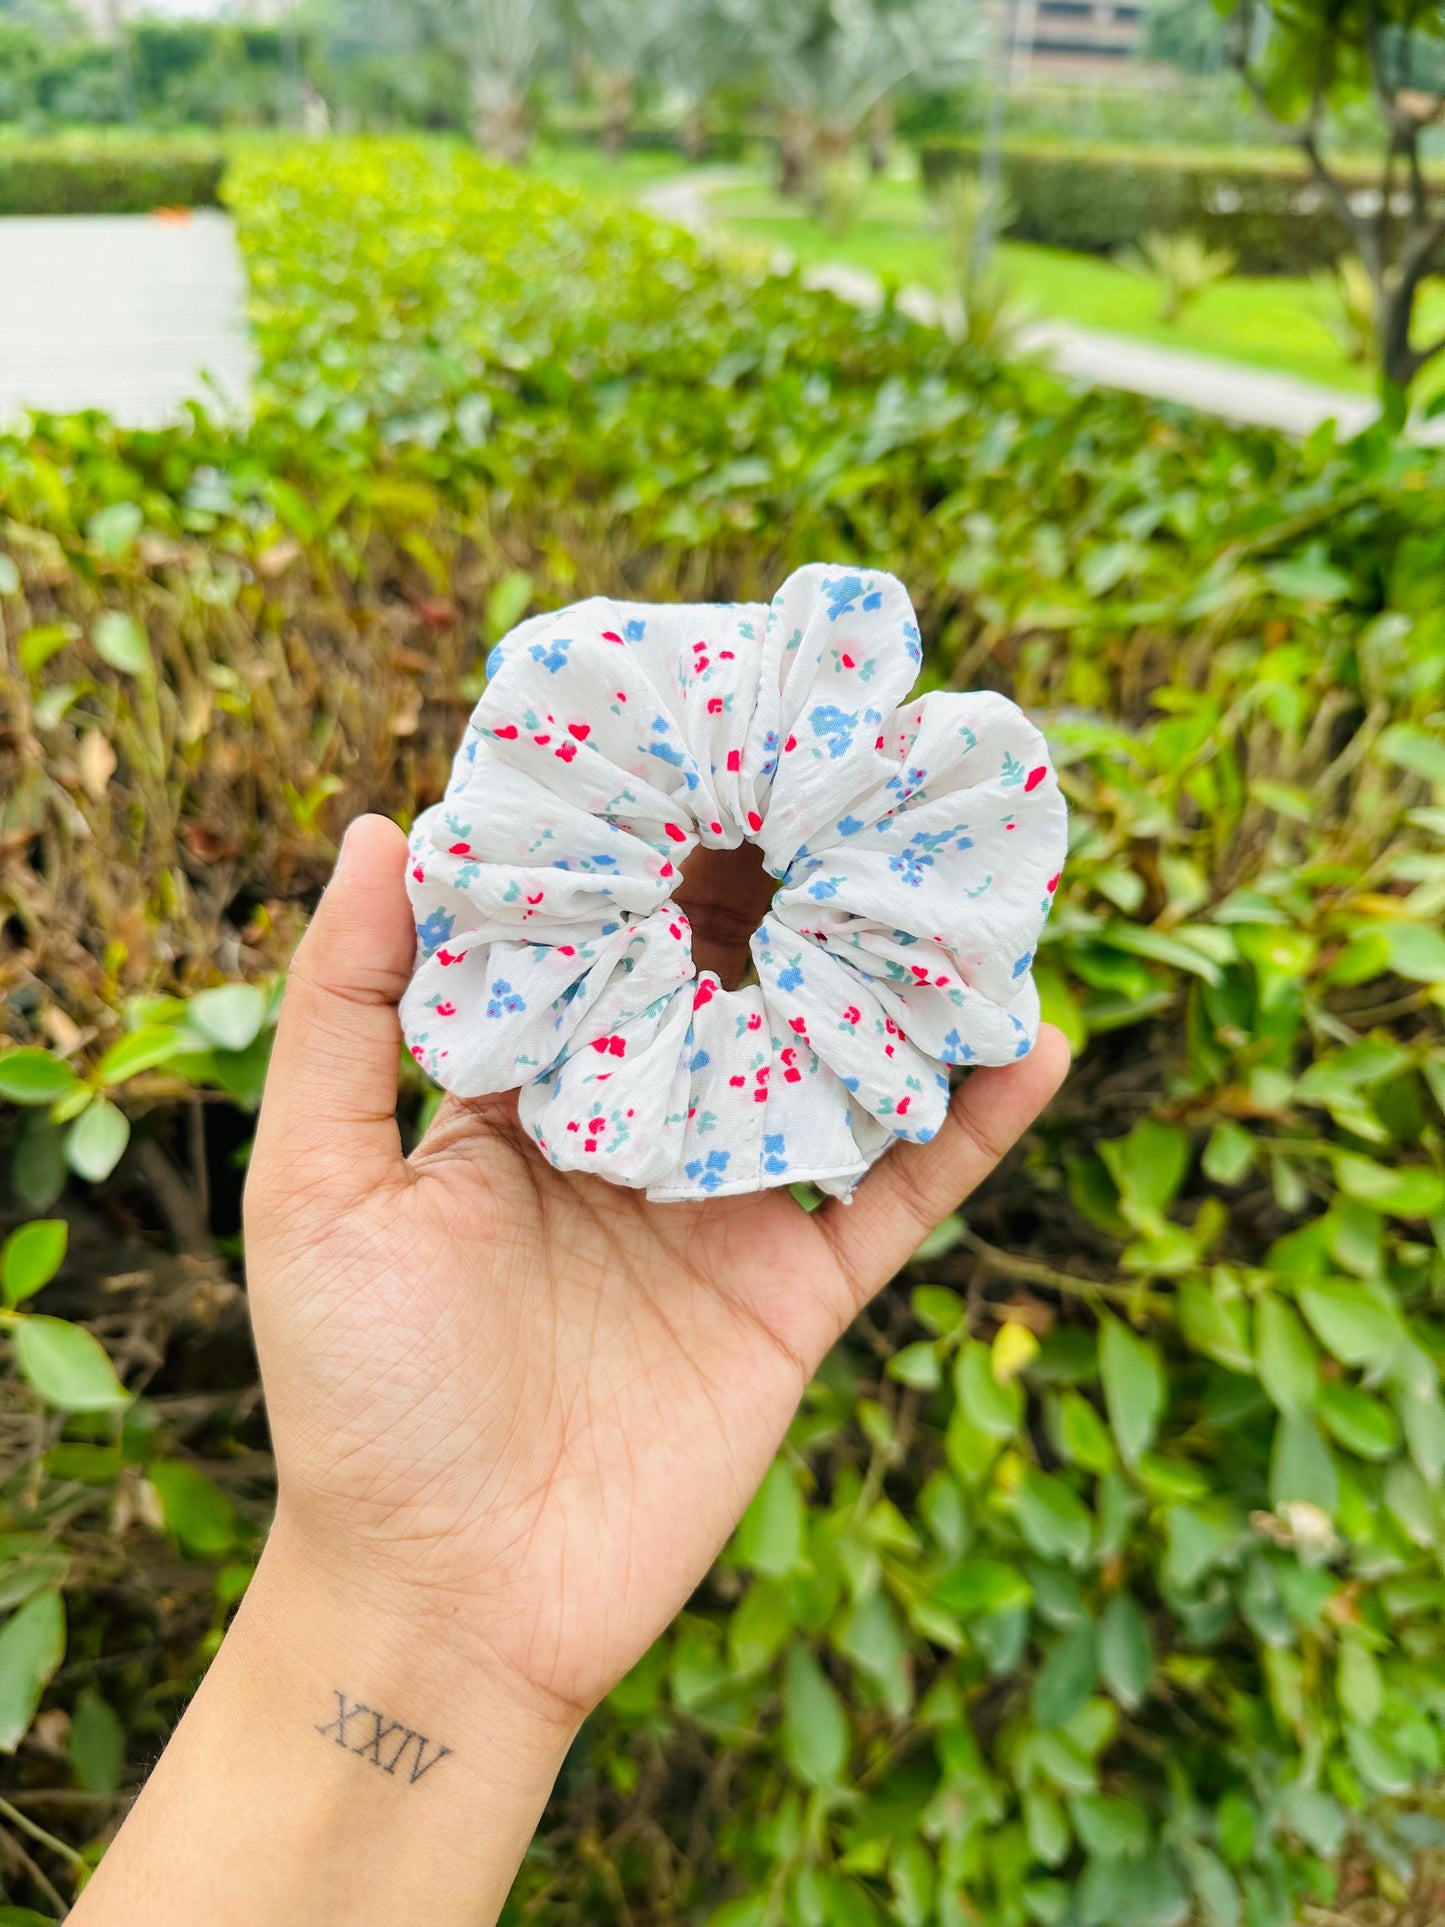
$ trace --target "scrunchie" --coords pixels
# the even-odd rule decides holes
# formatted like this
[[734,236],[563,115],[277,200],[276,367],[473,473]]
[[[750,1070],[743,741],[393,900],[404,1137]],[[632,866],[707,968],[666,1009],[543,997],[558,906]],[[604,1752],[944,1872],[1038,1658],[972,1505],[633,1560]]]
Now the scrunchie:
[[[1004,1063],[1031,1050],[1040,1017],[1031,959],[1064,862],[1065,809],[1042,737],[1015,705],[995,693],[907,695],[921,661],[920,633],[906,590],[892,576],[814,564],[791,575],[769,605],[643,606],[597,598],[526,621],[498,644],[443,801],[417,818],[408,874],[420,948],[401,1014],[409,1049],[431,1078],[464,1097],[520,1088],[520,1119],[552,1165],[643,1188],[653,1200],[701,1199],[805,1180],[844,1197],[893,1139],[925,1142],[939,1130],[950,1095],[946,1066]],[[693,848],[733,849],[751,839],[779,887],[750,944],[757,982],[728,991],[714,972],[694,973],[689,922],[671,898]]]

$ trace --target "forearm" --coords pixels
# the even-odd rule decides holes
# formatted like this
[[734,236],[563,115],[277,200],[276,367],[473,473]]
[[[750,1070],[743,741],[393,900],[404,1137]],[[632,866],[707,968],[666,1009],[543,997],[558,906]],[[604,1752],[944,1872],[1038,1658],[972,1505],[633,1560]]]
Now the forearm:
[[362,1588],[317,1579],[276,1535],[225,1644],[119,1836],[71,1917],[82,1927],[248,1927],[311,1927],[330,1920],[357,1927],[421,1917],[434,1927],[480,1927],[497,1919],[572,1735],[553,1709],[537,1709],[431,1619],[381,1607]]

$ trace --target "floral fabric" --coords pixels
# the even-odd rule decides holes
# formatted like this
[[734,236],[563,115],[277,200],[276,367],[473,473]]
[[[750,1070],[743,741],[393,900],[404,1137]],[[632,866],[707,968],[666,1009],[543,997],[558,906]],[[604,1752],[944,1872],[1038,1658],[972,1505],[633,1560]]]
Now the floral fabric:
[[[495,650],[444,801],[417,819],[408,867],[419,953],[401,1015],[411,1054],[437,1082],[467,1097],[517,1088],[523,1123],[550,1161],[670,1200],[721,1196],[805,1179],[844,1196],[893,1140],[927,1141],[945,1118],[951,1066],[1003,1063],[1032,1049],[1040,1011],[1030,966],[1064,861],[1066,812],[1042,737],[1017,707],[995,693],[907,695],[921,662],[920,634],[905,588],[891,576],[815,564],[791,575],[769,605],[644,606],[594,599],[522,623]],[[688,921],[672,898],[691,850],[733,847],[752,839],[779,888],[750,945],[757,981],[729,992],[712,972],[695,973]]]

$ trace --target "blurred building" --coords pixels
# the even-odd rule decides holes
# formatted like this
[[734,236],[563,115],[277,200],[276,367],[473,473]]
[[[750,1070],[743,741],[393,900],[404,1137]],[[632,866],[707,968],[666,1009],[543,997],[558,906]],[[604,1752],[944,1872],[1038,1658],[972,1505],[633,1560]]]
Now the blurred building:
[[1143,37],[1145,6],[1137,0],[1009,0],[1013,13],[1011,80],[1014,85],[1045,82],[1139,81],[1138,56]]

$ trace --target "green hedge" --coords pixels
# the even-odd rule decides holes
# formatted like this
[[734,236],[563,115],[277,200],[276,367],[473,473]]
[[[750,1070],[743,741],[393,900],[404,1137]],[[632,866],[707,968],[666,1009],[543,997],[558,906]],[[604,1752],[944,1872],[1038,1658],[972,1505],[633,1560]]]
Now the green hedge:
[[0,142],[0,215],[110,213],[145,213],[157,208],[214,206],[218,203],[226,158],[216,147],[123,141],[78,143],[66,141],[14,142]]
[[[1147,233],[1194,231],[1212,245],[1233,250],[1243,273],[1302,274],[1331,264],[1352,246],[1346,228],[1310,180],[1304,161],[1293,153],[1262,150],[1246,154],[1104,145],[1082,146],[1031,142],[1010,144],[1004,155],[1003,174],[1016,214],[1009,231],[1017,239],[1088,252],[1108,253],[1138,243]],[[919,143],[924,184],[935,192],[951,174],[977,169],[981,143],[966,136]],[[1343,175],[1353,192],[1369,193],[1377,180],[1365,166],[1349,166]],[[1436,213],[1445,214],[1445,177],[1430,179]]]
[[[928,646],[925,686],[1005,688],[1048,727],[1072,813],[1071,853],[1038,958],[1044,1004],[1078,1049],[1073,1077],[1027,1145],[920,1253],[830,1356],[740,1532],[683,1614],[579,1738],[506,1916],[507,1927],[1182,1927],[1292,1927],[1304,1896],[1331,1896],[1346,1841],[1406,1869],[1445,1765],[1445,745],[1445,463],[1385,436],[1297,444],[979,362],[940,332],[853,308],[626,211],[431,145],[340,143],[246,151],[228,186],[249,268],[263,376],[254,423],[129,434],[94,419],[43,421],[0,453],[0,1226],[63,1218],[1,1264],[22,1307],[87,1324],[137,1395],[122,1414],[49,1410],[0,1339],[0,1602],[64,1599],[67,1645],[8,1686],[12,1728],[38,1706],[41,1726],[0,1764],[0,1795],[84,1852],[98,1848],[200,1673],[255,1559],[273,1497],[239,1281],[237,1194],[283,968],[348,817],[374,806],[406,819],[440,795],[489,641],[524,613],[589,594],[754,599],[802,560],[847,556],[907,578]],[[52,1908],[21,1869],[4,1897]]]

